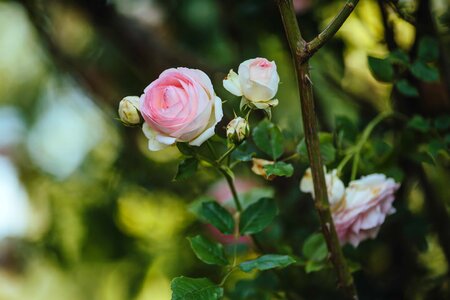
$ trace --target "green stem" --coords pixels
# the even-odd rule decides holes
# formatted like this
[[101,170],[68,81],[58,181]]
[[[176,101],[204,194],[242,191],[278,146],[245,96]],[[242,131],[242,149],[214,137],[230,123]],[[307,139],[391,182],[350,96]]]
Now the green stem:
[[347,263],[342,251],[331,214],[320,151],[316,117],[314,105],[313,93],[308,61],[309,56],[305,46],[306,42],[302,37],[294,10],[292,0],[277,0],[278,5],[288,41],[294,61],[299,90],[304,131],[308,155],[310,161],[312,173],[315,195],[315,206],[318,213],[321,225],[322,231],[326,240],[332,264],[337,274],[338,286],[342,288],[348,299],[358,299],[352,276],[347,265]]
[[242,208],[238,195],[234,182],[233,177],[228,173],[230,172],[226,170],[221,166],[219,164],[218,169],[224,176],[229,186],[232,193],[234,202],[237,210],[239,211],[237,212],[242,212]]
[[229,148],[228,148],[226,152],[216,161],[219,163],[220,163],[226,158],[236,149],[236,145],[234,144]]
[[360,154],[365,144],[368,140],[371,134],[375,127],[385,119],[393,115],[393,113],[391,112],[382,112],[369,123],[366,127],[360,139],[357,144],[354,153],[353,151],[354,157],[354,161],[353,161],[351,177],[351,181],[355,180],[357,175],[358,167],[360,159]]
[[299,155],[298,153],[297,153],[295,153],[291,155],[280,160],[281,161],[285,162],[286,161],[290,161],[288,160],[294,159],[300,156]]

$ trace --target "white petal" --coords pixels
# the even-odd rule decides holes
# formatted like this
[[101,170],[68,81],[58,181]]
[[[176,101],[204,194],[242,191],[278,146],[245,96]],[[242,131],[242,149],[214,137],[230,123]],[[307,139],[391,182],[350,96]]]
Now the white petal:
[[174,144],[176,140],[176,138],[172,137],[165,136],[161,135],[156,135],[156,140],[161,143],[163,144],[170,145]]
[[163,149],[169,146],[169,145],[162,143],[157,140],[157,135],[158,135],[154,130],[149,127],[147,123],[144,123],[142,128],[145,136],[148,138],[148,147],[150,151],[158,151]]
[[202,134],[195,139],[189,142],[189,145],[198,146],[199,146],[204,142],[210,138],[215,134],[214,129],[215,129],[215,125],[214,125],[209,128],[205,130]]
[[231,69],[229,73],[225,79],[223,81],[223,85],[225,89],[234,95],[238,96],[242,96],[242,92],[241,87],[239,80],[239,75],[236,73]]

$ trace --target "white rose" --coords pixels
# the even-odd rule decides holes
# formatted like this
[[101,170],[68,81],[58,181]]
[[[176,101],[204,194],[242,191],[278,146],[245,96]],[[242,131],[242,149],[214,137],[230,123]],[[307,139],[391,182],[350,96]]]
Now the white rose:
[[278,86],[280,80],[275,62],[271,62],[264,58],[257,58],[247,60],[241,63],[237,74],[232,69],[223,82],[224,88],[236,96],[243,96],[241,106],[248,105],[253,108],[264,109],[278,105],[278,100],[272,98],[277,94]]

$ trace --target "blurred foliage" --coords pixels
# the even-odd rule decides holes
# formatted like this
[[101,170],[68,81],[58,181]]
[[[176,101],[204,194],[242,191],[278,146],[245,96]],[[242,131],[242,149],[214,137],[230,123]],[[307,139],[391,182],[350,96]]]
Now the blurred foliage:
[[[0,299],[107,299],[170,300],[170,279],[184,274],[194,277],[209,274],[214,281],[221,279],[218,267],[202,265],[189,248],[189,241],[183,237],[208,231],[187,209],[188,205],[207,192],[221,176],[208,168],[196,173],[194,179],[172,182],[182,154],[174,147],[162,153],[150,153],[140,129],[123,127],[117,120],[116,106],[125,95],[137,95],[166,68],[180,65],[204,69],[213,80],[218,95],[227,102],[224,121],[219,126],[218,134],[224,137],[223,127],[238,109],[239,100],[224,91],[221,82],[230,68],[236,68],[243,59],[260,56],[276,61],[281,80],[278,97],[280,104],[273,112],[273,121],[280,126],[272,131],[284,145],[287,154],[300,153],[292,177],[279,177],[272,182],[280,212],[273,225],[258,235],[268,248],[298,257],[299,266],[275,272],[232,273],[226,290],[228,299],[341,299],[335,288],[335,276],[323,260],[323,246],[312,201],[298,190],[298,181],[308,165],[303,142],[296,82],[280,19],[274,1],[248,0],[132,0],[87,0],[67,1],[2,0],[0,6],[0,156],[12,164],[12,168],[0,166],[0,210],[4,211],[0,225],[12,232],[0,235]],[[396,110],[401,116],[378,127],[365,145],[360,165],[362,174],[382,172],[403,182],[394,205],[398,212],[388,218],[377,239],[363,242],[358,249],[345,246],[345,253],[355,265],[355,277],[361,299],[449,299],[450,290],[448,258],[445,254],[450,229],[442,226],[440,213],[449,211],[449,134],[450,23],[449,4],[444,0],[368,1],[362,1],[334,39],[312,58],[312,76],[321,128],[334,134],[323,133],[323,155],[329,168],[335,167],[372,117],[382,111]],[[307,40],[313,38],[334,15],[343,3],[318,0],[302,0],[298,13]],[[254,136],[254,143],[244,143],[233,156],[243,162],[238,169],[241,176],[264,186],[249,170],[251,153],[280,157],[276,144],[270,149],[258,148],[258,137]],[[18,195],[27,199],[26,207],[16,207]],[[16,178],[17,184],[1,184],[8,176]],[[249,259],[255,258],[255,252],[245,252]],[[264,116],[254,114],[255,122]]]

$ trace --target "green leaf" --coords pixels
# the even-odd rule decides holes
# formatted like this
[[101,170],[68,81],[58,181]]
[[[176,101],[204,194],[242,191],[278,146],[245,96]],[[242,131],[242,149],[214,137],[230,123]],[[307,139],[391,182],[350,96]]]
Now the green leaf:
[[251,161],[253,157],[256,154],[255,149],[253,149],[247,141],[244,141],[236,150],[235,149],[231,155],[232,159],[240,161]]
[[397,82],[396,82],[395,86],[400,93],[406,96],[411,97],[418,97],[419,95],[418,91],[409,81],[405,79],[402,79]]
[[[259,199],[264,198],[273,198],[274,194],[274,189],[271,187],[267,186],[265,187],[257,188],[253,188],[249,191],[241,194],[239,195],[243,209],[245,209],[252,204],[257,202]],[[232,198],[229,202],[233,202]]]
[[450,128],[450,115],[444,115],[437,117],[434,121],[434,127],[439,130],[446,130]]
[[276,268],[283,268],[295,263],[295,259],[287,255],[268,254],[259,257],[256,259],[243,262],[238,265],[240,269],[245,272],[249,272],[256,269],[261,271]]
[[328,267],[328,263],[325,261],[316,261],[310,260],[306,263],[305,268],[305,272],[308,273],[316,272]]
[[220,265],[228,265],[228,261],[225,256],[223,246],[217,243],[214,243],[199,235],[188,239],[195,254],[200,260],[207,264]]
[[187,156],[191,156],[195,154],[195,151],[188,143],[178,142],[177,141],[176,145],[179,151],[183,154]]
[[243,212],[241,216],[240,223],[240,233],[245,235],[248,234],[253,234],[261,231],[269,225],[277,214],[278,212],[277,208],[273,199],[269,198],[260,198],[257,202],[252,204],[246,208]]
[[391,63],[398,64],[406,66],[409,64],[409,58],[408,54],[404,51],[400,49],[396,49],[389,54],[388,58]]
[[287,163],[283,162],[277,162],[275,163],[270,165],[266,165],[263,167],[266,172],[268,176],[272,175],[290,177],[293,175],[294,168],[293,168],[292,164]]
[[418,115],[417,115],[410,119],[407,125],[410,128],[414,129],[423,133],[427,133],[430,129],[430,122],[422,117]]
[[428,145],[428,150],[429,152],[433,157],[435,159],[440,151],[446,152],[447,150],[447,149],[446,145],[442,142],[436,139],[434,139],[430,141]]
[[200,214],[200,211],[202,207],[202,204],[206,202],[211,202],[216,200],[210,196],[203,195],[205,196],[201,196],[193,201],[188,205],[188,211],[194,215],[198,218],[205,222],[209,222],[203,218]]
[[199,211],[199,214],[203,220],[205,220],[210,223],[214,226],[220,231],[225,234],[233,234],[234,230],[234,222],[233,218],[229,212],[215,201],[208,202],[203,202]]
[[192,158],[187,158],[180,163],[178,167],[178,170],[174,178],[174,180],[183,180],[188,178],[194,174],[197,170],[198,166],[198,161],[196,158],[190,157]]
[[275,160],[280,157],[283,153],[283,137],[281,132],[278,127],[269,121],[270,120],[265,119],[258,124],[254,129],[252,135],[254,141],[257,147]]
[[439,79],[439,73],[437,69],[428,65],[422,61],[416,60],[410,68],[411,71],[414,76],[419,79],[426,82],[431,82],[438,81]]
[[428,152],[417,152],[419,153],[414,153],[410,155],[410,158],[417,162],[422,163],[426,163],[431,165],[435,165],[434,157]]
[[419,42],[418,51],[418,58],[423,61],[426,62],[430,62],[435,61],[438,59],[439,55],[439,46],[438,42],[435,38],[428,36],[424,36],[426,37],[421,38]]
[[216,285],[206,278],[190,278],[182,276],[173,279],[171,283],[172,295],[172,300],[217,300],[223,298],[223,289]]
[[370,56],[368,56],[368,61],[369,67],[372,73],[377,80],[384,82],[392,82],[392,81],[394,77],[394,71],[393,67],[389,61],[388,59],[382,59]]
[[343,116],[337,116],[335,120],[335,128],[337,139],[337,144],[339,149],[342,149],[351,144],[355,141],[358,133],[358,131],[353,121],[348,118],[349,117]]
[[308,260],[317,261],[321,261],[325,259],[327,257],[328,253],[327,245],[323,236],[321,233],[316,233],[308,237],[303,246],[302,251],[304,255]]
[[[319,132],[320,151],[323,163],[326,165],[330,164],[335,161],[336,155],[336,150],[333,143],[333,136],[329,133]],[[297,147],[297,151],[300,155],[300,159],[306,162],[310,162],[309,161],[306,144],[304,137]]]

